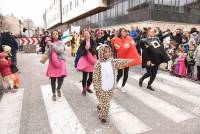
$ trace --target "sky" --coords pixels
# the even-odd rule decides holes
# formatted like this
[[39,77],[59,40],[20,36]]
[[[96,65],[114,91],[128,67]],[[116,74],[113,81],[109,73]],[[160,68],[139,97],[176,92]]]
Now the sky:
[[17,18],[19,18],[23,17],[23,19],[27,19],[28,18],[33,20],[35,26],[43,26],[43,14],[48,5],[50,0],[0,0],[0,13],[4,15],[11,15],[12,12]]

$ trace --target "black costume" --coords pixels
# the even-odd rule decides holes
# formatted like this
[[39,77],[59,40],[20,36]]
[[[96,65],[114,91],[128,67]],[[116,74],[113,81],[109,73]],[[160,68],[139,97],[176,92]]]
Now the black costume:
[[[147,71],[140,79],[139,84],[141,87],[142,85],[143,80],[149,77],[150,77],[147,88],[154,91],[154,90],[151,86],[156,76],[158,69],[159,65],[164,62],[168,62],[169,60],[169,58],[164,49],[164,47],[160,41],[157,37],[152,37],[154,38],[145,38],[141,40],[142,56],[142,67],[145,67]],[[149,65],[147,65],[147,63],[149,60],[151,64]]]

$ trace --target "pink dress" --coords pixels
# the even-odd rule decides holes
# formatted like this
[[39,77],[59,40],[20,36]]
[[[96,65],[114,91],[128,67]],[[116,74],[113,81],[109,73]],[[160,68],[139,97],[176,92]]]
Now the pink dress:
[[[93,55],[89,52],[88,52],[80,58],[78,64],[77,65],[77,69],[80,71],[89,72],[93,72],[94,68],[95,63],[96,65],[97,59],[96,55]],[[81,59],[82,58],[84,59]]]
[[[50,77],[58,77],[65,76],[63,77],[67,76],[67,74],[65,60],[58,58],[58,53],[57,55],[56,51],[53,50],[51,53],[48,66],[47,72],[47,76]],[[59,41],[55,42],[54,43],[54,44],[59,45],[64,45]]]
[[186,67],[185,62],[186,56],[187,55],[183,54],[179,56],[178,59],[178,75],[181,76],[186,76]]

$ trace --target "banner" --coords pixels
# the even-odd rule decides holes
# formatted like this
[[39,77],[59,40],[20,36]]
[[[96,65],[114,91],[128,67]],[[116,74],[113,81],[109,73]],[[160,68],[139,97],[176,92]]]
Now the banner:
[[64,43],[71,41],[72,37],[72,36],[69,31],[69,29],[67,29],[63,34],[61,38],[61,39],[63,42]]
[[78,35],[80,32],[80,26],[75,26],[71,25],[71,33],[76,32]]

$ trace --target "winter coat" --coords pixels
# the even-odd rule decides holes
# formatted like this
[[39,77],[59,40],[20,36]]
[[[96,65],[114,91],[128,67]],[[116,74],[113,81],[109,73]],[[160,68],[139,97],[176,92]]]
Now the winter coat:
[[142,39],[141,43],[142,53],[142,67],[146,67],[147,63],[147,61],[151,61],[154,64],[158,65],[164,62],[168,62],[170,59],[166,52],[165,53],[164,47],[161,43],[159,39],[156,37],[152,38],[148,38]]
[[65,54],[64,50],[65,52],[64,43],[63,45],[61,41],[57,41],[53,43],[52,49],[49,56],[50,56],[49,58],[49,62],[47,72],[47,76],[50,77],[57,77],[66,76],[67,74],[65,60]]
[[82,41],[78,50],[78,53],[76,58],[75,59],[75,66],[77,66],[77,68],[79,71],[92,72],[93,72],[93,68],[95,63],[96,63],[97,58],[96,53],[97,55],[96,48],[96,42],[94,40],[90,39],[90,49],[88,50],[85,49],[86,44],[86,40],[84,40]]

